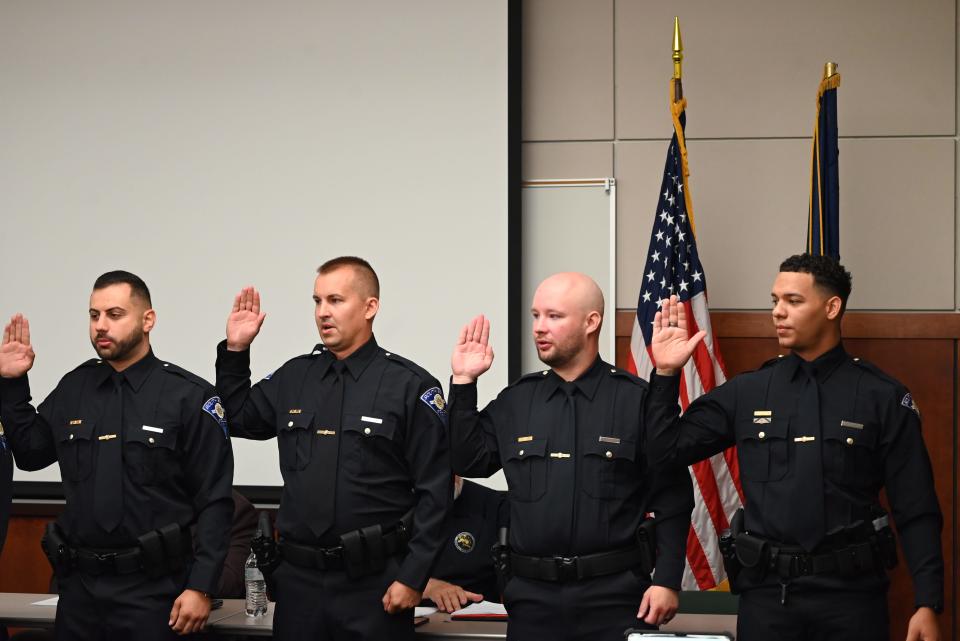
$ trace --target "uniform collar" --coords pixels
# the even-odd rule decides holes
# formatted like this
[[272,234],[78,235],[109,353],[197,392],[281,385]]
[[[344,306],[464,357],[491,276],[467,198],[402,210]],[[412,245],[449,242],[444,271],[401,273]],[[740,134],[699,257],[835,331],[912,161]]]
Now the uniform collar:
[[[592,401],[601,380],[605,365],[599,355],[598,355],[593,364],[575,380],[572,383],[580,393]],[[545,381],[545,390],[548,397],[561,388],[565,381],[552,370],[547,370],[548,373]]]
[[[135,391],[139,391],[142,386],[159,362],[159,360],[154,354],[151,348],[143,358],[128,367],[121,373],[130,386]],[[101,361],[101,365],[99,373],[100,377],[99,384],[106,382],[115,372],[114,368],[105,361]]]
[[[373,360],[379,350],[374,335],[367,342],[343,360],[346,370],[350,373],[354,380],[358,380],[367,367]],[[314,351],[321,350],[324,354],[324,359],[320,373],[321,377],[325,376],[328,371],[337,359],[327,348],[322,345],[317,345]]]
[[789,373],[791,379],[810,370],[814,370],[816,380],[821,383],[825,382],[833,373],[841,363],[847,360],[848,356],[841,341],[833,348],[821,355],[812,362],[807,362],[793,352],[787,357],[788,365],[791,369]]

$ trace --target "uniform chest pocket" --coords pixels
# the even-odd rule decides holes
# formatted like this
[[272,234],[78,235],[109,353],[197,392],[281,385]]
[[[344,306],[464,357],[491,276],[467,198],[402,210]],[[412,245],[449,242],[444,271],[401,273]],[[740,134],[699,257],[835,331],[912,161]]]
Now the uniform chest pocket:
[[639,486],[642,472],[636,464],[636,445],[634,441],[622,440],[618,442],[593,442],[583,447],[583,464],[582,487],[587,494],[597,499],[619,499],[629,497]]
[[279,417],[279,422],[277,431],[278,437],[279,462],[281,469],[297,471],[302,470],[307,467],[311,459],[313,442],[315,438],[313,427],[314,417],[314,412],[299,412],[295,414],[284,414]]
[[349,463],[356,466],[362,472],[373,472],[383,469],[383,465],[397,457],[395,441],[399,437],[397,420],[390,417],[384,417],[372,414],[345,414],[343,425],[345,436],[350,435],[351,445],[346,453]]
[[736,427],[737,449],[740,473],[745,480],[759,482],[783,480],[789,470],[789,449],[788,445],[789,419],[764,417],[760,418],[755,417],[749,420],[741,420]]
[[524,502],[538,501],[544,494],[546,490],[547,478],[546,439],[537,439],[529,441],[510,444],[505,452],[504,471],[508,484],[511,499]]
[[96,423],[77,419],[65,422],[56,429],[57,447],[57,453],[62,477],[69,481],[82,481],[90,475],[93,467],[93,446],[92,441]]
[[176,455],[179,426],[168,424],[152,425],[128,424],[126,428],[124,453],[126,471],[137,484],[152,485],[163,483],[180,472],[179,459]]
[[853,421],[828,419],[823,426],[822,432],[824,440],[823,459],[825,473],[828,477],[856,487],[868,488],[880,481],[880,474],[876,452],[879,427],[874,424],[863,424]]

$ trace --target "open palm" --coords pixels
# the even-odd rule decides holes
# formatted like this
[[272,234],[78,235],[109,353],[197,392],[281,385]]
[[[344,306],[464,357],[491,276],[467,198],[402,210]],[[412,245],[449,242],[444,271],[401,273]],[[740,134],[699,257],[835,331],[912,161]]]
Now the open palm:
[[245,287],[235,298],[232,310],[228,317],[226,329],[227,345],[229,349],[240,351],[248,348],[259,332],[266,315],[260,308],[260,294],[254,287]]
[[686,313],[683,304],[679,302],[676,296],[672,296],[667,300],[663,301],[661,309],[656,315],[654,321],[651,349],[654,361],[658,370],[676,370],[682,368],[706,334],[702,329],[691,337],[687,326]]
[[455,383],[460,382],[474,381],[491,367],[494,357],[493,351],[489,344],[490,322],[482,315],[478,315],[462,328],[458,341],[454,348],[451,360],[451,365]]
[[10,322],[4,328],[2,345],[0,345],[0,377],[7,378],[17,378],[24,375],[32,368],[35,358],[35,354],[30,343],[29,321],[20,313],[11,318]]

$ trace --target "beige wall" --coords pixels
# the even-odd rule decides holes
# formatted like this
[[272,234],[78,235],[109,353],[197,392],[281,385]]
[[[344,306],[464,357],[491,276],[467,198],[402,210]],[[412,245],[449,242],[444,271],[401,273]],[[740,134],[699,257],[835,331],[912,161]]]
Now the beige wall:
[[955,310],[957,297],[956,152],[957,13],[955,0],[773,3],[760,0],[690,1],[680,5],[629,0],[526,0],[524,8],[523,178],[618,178],[617,307],[635,306],[671,124],[667,102],[673,16],[679,12],[685,48],[684,87],[687,99],[690,182],[700,250],[709,280],[712,309],[765,309],[773,271],[780,258],[803,249],[809,184],[809,156],[817,86],[826,60],[839,61],[843,81],[839,91],[842,261],[854,272],[853,309]]

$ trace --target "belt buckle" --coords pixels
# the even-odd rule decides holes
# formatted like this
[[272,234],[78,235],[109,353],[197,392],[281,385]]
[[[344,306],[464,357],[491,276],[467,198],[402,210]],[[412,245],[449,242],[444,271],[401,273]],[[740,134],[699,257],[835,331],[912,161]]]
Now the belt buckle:
[[94,557],[97,561],[101,570],[105,568],[116,569],[116,562],[117,554],[111,552],[109,553],[94,553]]
[[553,559],[557,569],[559,579],[574,579],[578,578],[577,573],[577,557],[571,557],[555,556]]
[[324,563],[328,565],[332,562],[337,562],[342,561],[343,557],[342,552],[342,547],[335,547],[331,548],[322,548],[322,556]]
[[812,557],[805,554],[798,554],[793,557],[796,569],[798,575],[805,576],[812,574]]

